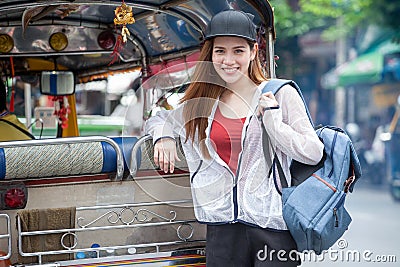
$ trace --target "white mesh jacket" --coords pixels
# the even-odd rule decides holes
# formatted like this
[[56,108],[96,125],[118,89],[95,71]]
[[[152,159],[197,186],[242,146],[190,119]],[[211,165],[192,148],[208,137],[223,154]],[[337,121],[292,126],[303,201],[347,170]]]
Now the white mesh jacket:
[[[212,159],[205,159],[200,152],[197,142],[188,141],[182,145],[190,172],[191,188],[194,205],[195,214],[198,221],[211,224],[217,224],[241,222],[266,228],[281,230],[286,230],[287,228],[282,216],[282,206],[281,197],[277,191],[276,186],[281,187],[279,183],[275,186],[273,176],[268,177],[268,169],[263,150],[261,122],[255,114],[258,99],[265,82],[260,84],[252,104],[253,110],[247,115],[242,132],[242,150],[239,155],[238,169],[237,174],[232,173],[229,167],[218,155],[211,144],[209,137],[215,112],[219,101],[216,101],[208,121],[208,126],[206,130],[206,144]],[[291,179],[289,168],[291,158],[307,164],[317,164],[322,157],[323,145],[317,136],[307,116],[304,105],[299,95],[293,87],[286,85],[276,95],[280,108],[265,111],[263,118],[264,125],[271,141],[270,154],[276,154],[282,165],[283,170],[288,183]],[[182,105],[173,111],[161,111],[147,121],[145,125],[145,132],[153,137],[154,142],[161,138],[181,136],[181,140],[185,140],[185,132],[182,115]]]

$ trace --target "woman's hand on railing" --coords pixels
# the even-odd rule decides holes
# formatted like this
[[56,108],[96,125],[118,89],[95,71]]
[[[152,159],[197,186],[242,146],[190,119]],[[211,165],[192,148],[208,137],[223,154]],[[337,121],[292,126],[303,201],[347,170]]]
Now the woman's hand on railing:
[[168,172],[168,171],[173,174],[175,165],[175,161],[180,161],[177,154],[176,143],[175,139],[169,138],[162,138],[157,141],[154,145],[154,161],[157,166],[166,173]]

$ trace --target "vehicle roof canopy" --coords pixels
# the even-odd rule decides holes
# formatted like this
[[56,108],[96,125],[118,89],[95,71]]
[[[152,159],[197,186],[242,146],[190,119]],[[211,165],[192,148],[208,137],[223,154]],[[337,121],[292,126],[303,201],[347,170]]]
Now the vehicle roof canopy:
[[[122,4],[121,0],[112,0],[58,1],[2,0],[0,4],[0,61],[7,61],[12,55],[14,63],[16,75],[44,70],[52,70],[56,68],[72,70],[81,77],[107,71],[120,70],[145,66],[166,60],[178,58],[198,50],[201,43],[206,26],[212,16],[220,11],[232,8],[255,14],[255,24],[274,36],[273,10],[267,0],[236,0],[229,2],[225,0],[144,0],[140,1],[124,0],[125,4],[132,7],[135,23],[126,25],[130,33],[128,40],[119,51],[117,60],[111,65],[115,42],[108,48],[101,48],[98,41],[99,35],[112,38],[107,40],[117,39],[121,32],[121,27],[114,25],[115,9]],[[50,44],[49,37],[58,32],[64,33],[67,39],[67,46],[62,50],[57,51]],[[9,51],[10,41],[13,45]]]

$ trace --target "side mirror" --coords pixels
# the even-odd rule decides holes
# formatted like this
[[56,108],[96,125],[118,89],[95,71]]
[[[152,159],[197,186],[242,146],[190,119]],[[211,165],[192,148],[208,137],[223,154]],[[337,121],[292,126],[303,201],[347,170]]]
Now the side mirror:
[[75,90],[75,81],[73,72],[69,71],[43,71],[41,74],[41,79],[40,92],[45,95],[58,96],[69,95],[74,94]]

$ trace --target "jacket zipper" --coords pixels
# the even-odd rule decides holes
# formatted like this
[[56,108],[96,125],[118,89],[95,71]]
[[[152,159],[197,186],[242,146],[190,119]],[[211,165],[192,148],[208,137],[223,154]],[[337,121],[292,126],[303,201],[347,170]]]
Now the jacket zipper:
[[193,174],[191,178],[191,183],[193,183],[193,180],[195,176],[196,176],[202,165],[203,161],[204,160],[200,160],[200,163],[196,170]]
[[[234,219],[228,223],[236,223],[237,213],[238,208],[237,207],[237,192],[236,183],[236,179],[235,175],[226,163],[221,163],[222,167],[226,169],[232,176],[232,179],[234,186],[232,190],[233,197],[234,213]],[[211,121],[208,122],[211,123],[210,129],[208,131],[208,137],[211,131],[212,123],[212,122],[214,118],[215,117],[211,118],[210,117]],[[193,181],[194,176],[196,175],[198,170],[196,170],[196,171],[193,175],[191,180]],[[215,151],[216,158],[217,157],[219,157],[217,152]],[[214,113],[213,117],[215,115]],[[223,162],[222,159],[221,161]]]
[[247,131],[252,117],[250,117],[245,129],[243,138],[242,139],[242,150],[240,153],[238,163],[238,167],[236,173],[236,174],[234,177],[233,197],[234,211],[234,219],[232,223],[234,223],[237,221],[238,215],[238,202],[237,197],[238,199],[237,193],[238,195],[237,188],[237,183],[241,167],[241,163],[243,151],[243,149],[245,146],[245,140]]

